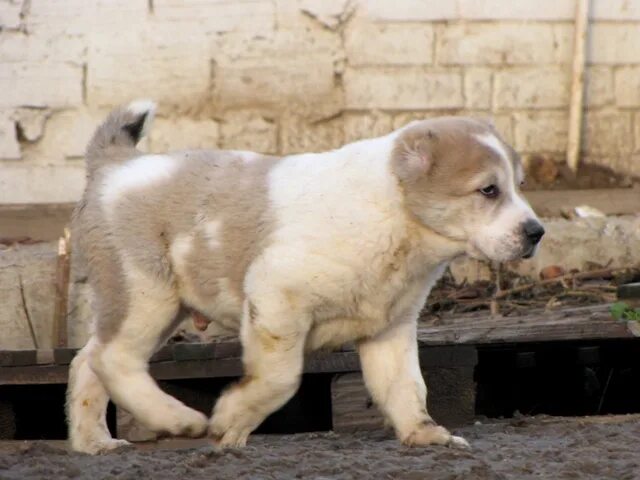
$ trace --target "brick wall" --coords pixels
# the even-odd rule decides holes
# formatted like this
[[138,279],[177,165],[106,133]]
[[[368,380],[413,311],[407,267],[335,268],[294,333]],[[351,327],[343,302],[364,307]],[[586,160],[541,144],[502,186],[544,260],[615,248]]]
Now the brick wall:
[[[445,114],[468,114],[492,117],[500,130],[524,154],[542,154],[561,159],[566,145],[574,0],[32,0],[0,0],[0,203],[74,200],[79,196],[84,178],[81,155],[93,128],[111,107],[138,97],[151,97],[160,103],[159,117],[145,148],[159,150],[186,147],[220,147],[282,153],[333,148],[348,141],[384,133],[413,119]],[[622,173],[640,175],[640,106],[640,0],[593,0],[588,51],[584,161],[612,167]]]

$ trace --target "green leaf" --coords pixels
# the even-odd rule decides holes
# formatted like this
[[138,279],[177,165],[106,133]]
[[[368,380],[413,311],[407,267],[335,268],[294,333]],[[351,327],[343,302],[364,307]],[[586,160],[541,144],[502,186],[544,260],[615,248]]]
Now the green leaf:
[[613,318],[617,320],[621,320],[625,315],[629,308],[627,304],[624,302],[617,302],[613,304],[612,304],[610,308],[610,312]]

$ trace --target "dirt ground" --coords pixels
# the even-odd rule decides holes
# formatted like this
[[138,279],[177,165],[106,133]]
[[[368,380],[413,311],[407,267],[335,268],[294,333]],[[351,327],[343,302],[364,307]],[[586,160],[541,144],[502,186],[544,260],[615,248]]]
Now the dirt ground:
[[465,436],[473,446],[471,451],[457,450],[445,447],[411,448],[402,446],[388,434],[381,432],[350,434],[321,433],[278,436],[271,435],[253,436],[247,448],[238,450],[215,451],[204,440],[192,441],[172,440],[94,457],[68,452],[62,442],[0,442],[0,479],[124,479],[141,480],[150,478],[190,480],[203,479],[368,479],[520,479],[609,479],[622,480],[640,479],[640,415],[629,416],[578,418],[524,417],[508,420],[487,422],[459,429],[456,433]]

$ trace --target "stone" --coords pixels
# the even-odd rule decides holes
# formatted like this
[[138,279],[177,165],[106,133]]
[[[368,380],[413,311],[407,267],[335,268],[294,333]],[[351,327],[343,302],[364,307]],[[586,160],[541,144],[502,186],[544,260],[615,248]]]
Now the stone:
[[432,25],[427,24],[375,23],[359,20],[350,23],[345,32],[345,51],[349,65],[356,67],[361,66],[392,65],[425,65],[433,62],[433,53],[434,33]]
[[356,5],[353,0],[323,0],[321,3],[316,0],[300,0],[300,9],[305,13],[320,22],[323,26],[333,30],[337,29],[341,25],[348,19],[355,9]]
[[81,67],[62,63],[38,63],[21,62],[4,64],[0,71],[0,91],[12,93],[0,95],[0,107],[74,107],[82,104],[83,90],[83,72]]
[[597,23],[593,23],[590,33],[590,51],[588,57],[588,61],[593,64],[621,64],[640,63],[640,31],[637,24],[631,23],[621,23],[617,22],[609,23]]
[[615,83],[615,100],[616,106],[624,108],[627,107],[640,107],[640,66],[632,67],[629,66],[625,67],[616,68],[614,75]]
[[461,74],[454,73],[425,71],[419,68],[406,68],[401,70],[362,68],[360,69],[347,69],[344,76],[345,104],[347,109],[366,109],[375,108],[397,110],[409,110],[451,108],[459,108],[463,106],[462,82]]
[[199,0],[153,0],[153,15],[162,22],[192,24],[205,33],[213,33],[217,34],[241,30],[250,32],[254,35],[263,35],[271,33],[275,26],[275,11],[274,2],[267,0],[242,0],[238,1],[218,0],[206,2]]
[[3,112],[0,115],[0,159],[16,160],[21,158],[21,150],[17,135],[16,125],[10,114]]
[[54,203],[75,202],[80,198],[85,184],[85,170],[83,164],[73,165],[60,165],[6,164],[2,165],[2,173],[0,177],[0,203]]
[[47,119],[51,114],[50,110],[37,108],[22,108],[16,110],[13,117],[19,129],[21,137],[28,142],[34,142],[38,140],[43,136],[45,124]]
[[587,68],[585,80],[585,93],[584,104],[588,107],[598,107],[614,104],[614,89],[613,72],[611,67],[603,66],[591,66]]
[[515,113],[515,149],[521,152],[531,152],[535,153],[548,152],[563,152],[566,150],[568,130],[568,112],[542,111],[538,112]]
[[633,149],[632,117],[630,112],[612,111],[603,111],[601,112],[587,112],[585,119],[586,127],[586,131],[582,138],[582,149],[588,155],[602,156],[625,155],[631,153]]
[[464,89],[465,107],[471,109],[476,109],[487,110],[491,108],[492,96],[492,74],[491,70],[484,68],[471,68],[465,69],[464,76]]
[[344,114],[344,142],[352,142],[364,139],[385,135],[393,130],[392,117],[384,113],[375,111],[368,114],[348,113]]
[[438,41],[437,56],[439,64],[460,65],[500,65],[539,64],[552,63],[558,60],[557,51],[553,36],[551,24],[524,24],[492,23],[488,24],[480,23],[462,23],[448,25],[438,30]]
[[421,0],[404,0],[400,2],[393,2],[386,0],[367,0],[363,2],[364,14],[377,21],[400,21],[415,22],[453,19],[458,17],[456,5],[456,2],[451,1],[428,2]]
[[301,153],[310,152],[322,152],[341,147],[344,143],[344,128],[343,119],[339,117],[326,121],[309,124],[304,122],[304,120],[296,116],[289,116],[282,119],[281,131],[281,148],[283,154]]
[[465,19],[474,20],[562,20],[574,20],[575,4],[572,0],[539,0],[535,2],[523,1],[505,2],[501,0],[457,0],[457,5],[460,17]]
[[566,69],[557,67],[547,67],[545,68],[530,68],[499,71],[495,73],[494,90],[494,105],[498,108],[552,108],[567,107],[569,102],[569,86]]
[[253,151],[260,153],[267,153],[274,154],[278,152],[277,127],[273,121],[262,116],[255,112],[247,111],[237,111],[232,114],[226,116],[225,121],[220,124],[220,147],[224,149],[246,150]]
[[17,29],[21,27],[21,14],[23,6],[23,0],[0,0],[0,30]]
[[182,117],[175,119],[157,118],[154,123],[149,135],[149,147],[151,151],[158,152],[162,152],[189,149],[216,149],[220,136],[218,123],[212,119],[196,120],[186,117]]

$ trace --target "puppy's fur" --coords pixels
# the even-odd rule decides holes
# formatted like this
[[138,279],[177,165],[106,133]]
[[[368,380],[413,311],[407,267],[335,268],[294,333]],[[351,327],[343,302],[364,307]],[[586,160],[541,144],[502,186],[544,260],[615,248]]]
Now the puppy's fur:
[[[385,136],[352,143],[334,151],[277,158],[239,151],[190,151],[159,155],[142,154],[134,147],[150,126],[155,105],[141,100],[112,113],[98,129],[87,150],[88,185],[74,217],[74,228],[89,267],[89,279],[94,292],[94,336],[72,362],[67,402],[71,444],[74,450],[94,453],[119,447],[124,441],[111,439],[103,417],[109,396],[148,428],[173,434],[199,436],[207,431],[221,446],[243,446],[250,432],[294,394],[300,381],[305,351],[356,341],[366,383],[372,397],[404,443],[412,445],[441,444],[466,445],[465,441],[433,423],[426,409],[426,390],[417,358],[416,320],[430,289],[452,258],[464,254],[501,261],[532,255],[544,230],[519,191],[523,173],[517,155],[488,124],[468,118],[444,118],[415,122]],[[146,371],[148,359],[175,328],[181,304],[193,308],[230,331],[240,331],[245,377],[221,396],[210,420],[160,390]]]

